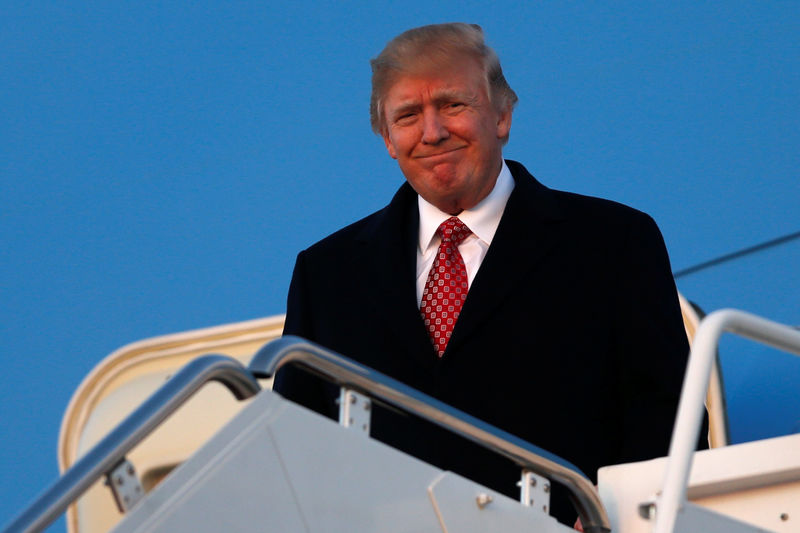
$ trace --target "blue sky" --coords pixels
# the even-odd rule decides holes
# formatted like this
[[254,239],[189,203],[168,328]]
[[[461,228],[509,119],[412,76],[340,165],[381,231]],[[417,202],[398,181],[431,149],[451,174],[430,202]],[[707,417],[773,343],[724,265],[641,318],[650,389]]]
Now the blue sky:
[[[97,362],[119,346],[146,337],[282,313],[295,253],[327,234],[383,206],[404,179],[368,122],[369,61],[395,33],[420,24],[458,20],[481,23],[520,99],[505,155],[523,162],[539,180],[552,187],[615,199],[652,214],[662,229],[676,270],[800,229],[800,127],[800,5],[796,2],[439,2],[298,2],[277,6],[266,2],[201,3],[4,3],[0,20],[0,95],[2,99],[0,165],[0,330],[4,344],[0,439],[0,523],[4,523],[57,475],[55,449],[60,418],[74,389]],[[679,289],[707,310],[738,306],[793,325],[800,324],[800,240],[679,280]],[[736,360],[728,376],[740,439],[800,430],[800,400],[795,390],[800,368],[793,358],[727,339],[722,348]],[[756,424],[770,405],[783,406],[780,421]]]

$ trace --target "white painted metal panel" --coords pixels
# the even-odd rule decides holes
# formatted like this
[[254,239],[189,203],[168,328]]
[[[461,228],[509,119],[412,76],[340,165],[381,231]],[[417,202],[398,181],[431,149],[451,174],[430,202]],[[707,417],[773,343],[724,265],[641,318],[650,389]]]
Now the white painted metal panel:
[[[322,533],[413,533],[442,531],[446,533],[531,530],[546,533],[564,533],[573,531],[544,514],[451,473],[447,473],[366,437],[355,428],[346,428],[283,399],[270,391],[263,391],[242,412],[192,457],[172,473],[126,516],[114,531],[118,533],[149,532],[262,531]],[[475,502],[479,493],[491,493],[492,503],[481,509]]]

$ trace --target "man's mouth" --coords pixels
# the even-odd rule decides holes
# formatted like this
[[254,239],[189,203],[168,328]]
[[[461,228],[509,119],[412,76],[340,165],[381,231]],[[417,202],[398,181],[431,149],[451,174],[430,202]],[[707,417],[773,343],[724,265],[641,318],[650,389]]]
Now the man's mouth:
[[462,149],[467,146],[459,146],[457,147],[450,148],[443,150],[438,150],[434,152],[428,153],[424,153],[415,155],[414,158],[418,159],[437,158],[435,157],[447,156],[447,155]]

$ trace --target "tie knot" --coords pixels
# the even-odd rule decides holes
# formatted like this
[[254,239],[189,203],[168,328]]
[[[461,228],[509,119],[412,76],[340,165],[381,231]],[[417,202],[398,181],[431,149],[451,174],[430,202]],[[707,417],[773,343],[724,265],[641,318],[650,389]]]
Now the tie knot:
[[457,246],[467,237],[473,232],[459,219],[456,217],[450,217],[439,226],[438,230],[443,242],[451,242]]

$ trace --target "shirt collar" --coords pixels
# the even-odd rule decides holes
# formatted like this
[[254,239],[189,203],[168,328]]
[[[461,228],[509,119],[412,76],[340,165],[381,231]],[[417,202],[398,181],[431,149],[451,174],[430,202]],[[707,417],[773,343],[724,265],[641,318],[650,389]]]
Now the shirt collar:
[[[514,180],[504,160],[493,190],[480,202],[472,208],[463,211],[456,216],[482,241],[490,245],[497,229],[506,204],[515,185]],[[437,229],[442,222],[451,217],[451,215],[441,211],[418,195],[419,219],[419,251],[423,253],[431,246]]]

